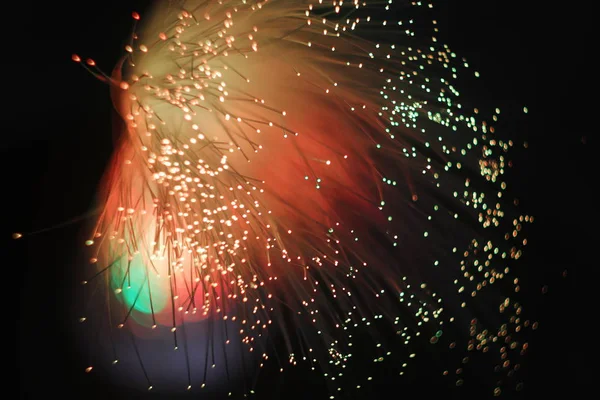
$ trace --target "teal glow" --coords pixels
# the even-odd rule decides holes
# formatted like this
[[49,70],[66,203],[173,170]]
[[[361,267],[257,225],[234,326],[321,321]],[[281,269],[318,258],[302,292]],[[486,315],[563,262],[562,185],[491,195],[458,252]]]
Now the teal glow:
[[[120,293],[116,294],[117,298],[126,305],[129,309],[133,309],[142,313],[148,314],[152,313],[152,308],[156,314],[161,311],[167,304],[167,297],[165,292],[159,283],[159,279],[144,263],[140,254],[134,256],[133,260],[128,264],[127,257],[122,257],[120,261],[111,268],[111,286],[117,293],[120,288]],[[150,285],[148,285],[148,273],[149,271]]]

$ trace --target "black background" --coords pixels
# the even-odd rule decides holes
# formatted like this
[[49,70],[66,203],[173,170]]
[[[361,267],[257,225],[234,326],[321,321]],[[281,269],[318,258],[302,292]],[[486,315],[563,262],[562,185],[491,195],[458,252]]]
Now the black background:
[[[119,4],[88,2],[46,2],[38,4],[12,4],[4,13],[2,76],[2,136],[0,140],[1,245],[3,254],[4,310],[16,310],[15,324],[5,324],[4,351],[15,349],[15,359],[4,360],[9,369],[16,370],[18,377],[7,384],[25,398],[64,396],[78,398],[119,398],[127,396],[85,373],[72,346],[73,334],[64,321],[71,303],[75,259],[82,240],[83,224],[75,223],[19,241],[10,240],[12,231],[32,231],[62,223],[89,211],[98,182],[112,151],[111,107],[107,88],[70,60],[72,53],[93,57],[103,70],[110,71],[120,52],[120,47],[131,28],[131,10],[143,10],[146,1],[119,2]],[[550,8],[547,2],[525,2],[464,0],[443,2],[441,9],[442,37],[482,75],[477,86],[467,81],[468,91],[483,100],[483,107],[498,107],[519,117],[518,135],[531,143],[526,157],[520,159],[518,185],[524,207],[534,210],[537,219],[530,236],[525,277],[540,327],[524,370],[525,388],[522,394],[529,398],[575,394],[588,378],[583,357],[592,334],[594,314],[583,314],[583,292],[578,286],[591,257],[592,239],[589,232],[593,215],[590,106],[579,86],[594,81],[583,74],[590,55],[584,51],[591,31],[585,20],[586,11]],[[382,388],[391,398],[470,397],[479,394],[475,388],[453,388],[437,382],[425,373],[412,383]],[[296,378],[263,377],[279,382],[271,392],[263,392],[263,397],[306,398],[320,394],[306,375],[297,374]],[[525,120],[518,111],[528,106],[531,112]],[[548,294],[541,296],[541,286],[548,285]],[[17,338],[7,336],[14,325]]]

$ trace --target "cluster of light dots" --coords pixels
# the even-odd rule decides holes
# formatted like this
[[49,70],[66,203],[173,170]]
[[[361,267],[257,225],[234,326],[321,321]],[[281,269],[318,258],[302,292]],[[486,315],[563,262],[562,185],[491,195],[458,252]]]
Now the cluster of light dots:
[[[219,1],[220,6],[181,10],[169,28],[142,44],[135,33],[126,48],[127,61],[138,74],[116,83],[129,99],[128,128],[134,134],[131,157],[122,161],[115,193],[134,193],[110,200],[119,206],[107,207],[87,245],[96,249],[91,261],[102,266],[102,273],[118,268],[121,282],[113,292],[116,297],[131,289],[131,262],[141,256],[148,265],[163,263],[166,269],[145,267],[144,280],[168,279],[173,312],[171,329],[177,347],[177,313],[215,315],[238,323],[241,339],[251,352],[257,349],[256,338],[274,323],[272,315],[277,294],[274,282],[286,280],[270,267],[278,263],[304,270],[296,292],[301,307],[296,314],[308,317],[325,345],[309,344],[301,355],[290,349],[289,364],[309,362],[314,370],[320,368],[333,387],[331,399],[346,390],[338,385],[351,358],[355,331],[359,328],[371,329],[380,320],[390,320],[407,355],[399,367],[401,376],[412,358],[411,341],[428,334],[430,344],[442,343],[448,325],[455,324],[459,318],[449,314],[441,297],[424,282],[410,282],[410,278],[399,273],[395,292],[386,287],[370,287],[368,293],[383,304],[391,297],[400,309],[411,312],[411,324],[403,316],[364,309],[352,304],[355,288],[346,285],[372,266],[345,258],[365,233],[351,229],[348,233],[339,221],[323,232],[320,246],[295,246],[302,237],[271,217],[271,210],[264,200],[263,177],[246,177],[229,160],[240,156],[248,162],[270,150],[243,132],[268,133],[276,130],[285,138],[302,135],[301,127],[288,127],[283,120],[295,110],[279,110],[277,105],[246,92],[243,83],[250,83],[243,70],[232,67],[231,57],[260,57],[265,26],[256,25],[241,34],[234,28],[240,19],[280,6],[281,1]],[[460,102],[457,80],[461,70],[469,71],[469,64],[436,39],[437,23],[433,21],[433,35],[429,40],[415,37],[414,19],[377,20],[368,16],[369,7],[393,10],[392,1],[371,6],[365,2],[336,0],[280,9],[305,23],[288,36],[289,43],[310,49],[316,59],[325,57],[338,67],[365,71],[366,76],[380,75],[380,86],[371,88],[372,96],[363,104],[338,99],[351,114],[375,111],[381,127],[372,134],[374,154],[397,152],[411,171],[421,175],[422,182],[452,201],[452,208],[421,197],[412,189],[408,201],[427,215],[418,234],[427,246],[436,247],[435,220],[459,222],[464,217],[478,221],[484,233],[448,250],[457,257],[433,260],[433,268],[446,268],[445,275],[457,272],[454,283],[464,309],[486,289],[500,280],[511,280],[515,293],[520,290],[518,278],[511,273],[512,261],[519,259],[527,242],[521,231],[535,218],[515,212],[516,202],[504,195],[508,185],[503,178],[511,164],[508,155],[515,142],[496,138],[493,125],[501,113],[497,108],[487,123],[476,108],[469,113]],[[519,368],[518,359],[529,345],[521,340],[523,330],[538,325],[523,317],[524,306],[506,296],[501,304],[492,306],[502,322],[491,328],[470,317],[466,351],[495,352],[499,356],[495,371],[511,377]],[[383,187],[378,210],[385,216],[387,235],[395,247],[402,241],[394,211],[397,202],[384,200],[384,192],[405,185],[400,168],[397,172],[382,168],[379,186]],[[361,42],[354,55],[341,51],[349,33],[363,27],[390,26],[404,36],[401,44]],[[322,82],[312,82],[328,99],[352,91],[332,75]],[[158,52],[165,65],[160,76],[143,70],[144,57]],[[347,280],[319,280],[311,272],[328,266],[342,269]],[[385,363],[393,353],[376,339],[374,364]],[[232,316],[224,311],[224,301],[242,302],[248,312]],[[74,55],[73,59],[109,82],[92,60]],[[328,183],[308,169],[302,180],[314,180],[315,191]],[[218,134],[205,127],[206,118],[215,118],[221,125]],[[248,117],[237,107],[240,102],[252,105],[254,118]],[[182,128],[174,128],[166,116],[176,115]],[[415,1],[409,6],[433,8],[429,2]],[[335,300],[344,311],[340,316],[328,302]],[[461,366],[455,372],[457,386],[463,383]],[[117,262],[102,256],[108,245]],[[302,65],[294,66],[298,79],[304,79]],[[467,166],[480,176],[465,176]],[[140,246],[140,229],[148,239]],[[316,348],[324,348],[325,358],[318,356]],[[126,326],[130,311],[117,327]],[[270,358],[263,352],[260,367]],[[184,129],[188,133],[178,137],[176,129]],[[410,144],[407,133],[420,143]],[[329,167],[333,160],[320,160]],[[501,394],[500,385],[492,393]]]

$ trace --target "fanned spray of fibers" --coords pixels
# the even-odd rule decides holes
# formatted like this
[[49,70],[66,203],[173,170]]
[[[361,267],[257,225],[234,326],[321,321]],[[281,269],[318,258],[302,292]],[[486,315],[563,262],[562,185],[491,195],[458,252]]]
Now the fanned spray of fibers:
[[135,29],[124,55],[109,77],[96,68],[94,60],[72,57],[110,86],[114,105],[124,122],[99,198],[101,211],[89,241],[95,271],[85,285],[90,301],[84,318],[89,334],[102,342],[87,370],[113,362],[122,380],[135,383],[140,376],[150,390],[201,391],[240,378],[250,394],[260,368],[272,362],[283,370],[290,364],[307,365],[324,375],[332,396],[343,397],[372,378],[353,373],[352,362],[379,364],[401,377],[423,342],[437,349],[460,386],[460,371],[470,359],[484,360],[496,368],[488,383],[495,394],[518,381],[514,376],[527,345],[522,332],[535,327],[511,296],[520,288],[512,267],[527,243],[521,230],[534,219],[519,212],[504,179],[513,142],[497,136],[492,125],[498,119],[499,109],[486,121],[477,110],[460,104],[456,80],[459,74],[471,73],[466,62],[436,40],[436,21],[425,21],[430,2],[383,2],[284,0],[160,1],[147,18],[133,12]]

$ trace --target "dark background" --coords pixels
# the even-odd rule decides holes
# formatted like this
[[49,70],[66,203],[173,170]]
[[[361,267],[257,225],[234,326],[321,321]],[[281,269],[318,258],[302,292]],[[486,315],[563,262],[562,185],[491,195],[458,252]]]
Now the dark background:
[[[1,242],[3,254],[5,310],[16,310],[15,324],[5,324],[5,353],[15,351],[15,358],[5,358],[6,367],[19,375],[7,386],[16,389],[22,399],[61,396],[80,398],[119,398],[126,395],[83,372],[83,366],[72,346],[73,336],[64,320],[70,307],[75,261],[82,242],[83,223],[75,223],[19,241],[11,240],[12,231],[28,232],[58,224],[89,212],[98,181],[112,152],[111,107],[107,88],[70,60],[72,53],[93,57],[104,71],[110,71],[120,52],[120,46],[131,30],[131,10],[143,10],[146,1],[133,1],[120,4],[88,2],[45,2],[38,4],[12,4],[4,15],[3,45],[8,48],[2,61],[3,105],[0,146]],[[498,107],[519,119],[514,137],[527,138],[531,148],[518,162],[519,177],[516,182],[524,206],[538,218],[532,228],[523,276],[531,296],[530,302],[540,326],[522,373],[525,379],[524,397],[531,398],[576,394],[590,376],[585,367],[584,352],[592,339],[594,314],[584,315],[584,292],[579,286],[591,259],[592,186],[590,105],[577,87],[590,80],[582,68],[589,58],[583,50],[592,31],[584,18],[587,11],[550,8],[547,2],[526,2],[461,0],[444,2],[440,9],[441,37],[483,75],[477,86],[467,81],[468,91],[482,100],[482,108]],[[454,388],[423,373],[411,383],[383,388],[396,397],[472,397],[480,394],[475,387]],[[311,378],[300,373],[294,378],[264,377],[273,381],[273,396],[307,398],[319,392],[308,384]],[[519,111],[526,105],[531,111],[525,120]],[[7,339],[14,325],[17,338]],[[548,293],[541,296],[541,287],[548,284]]]

